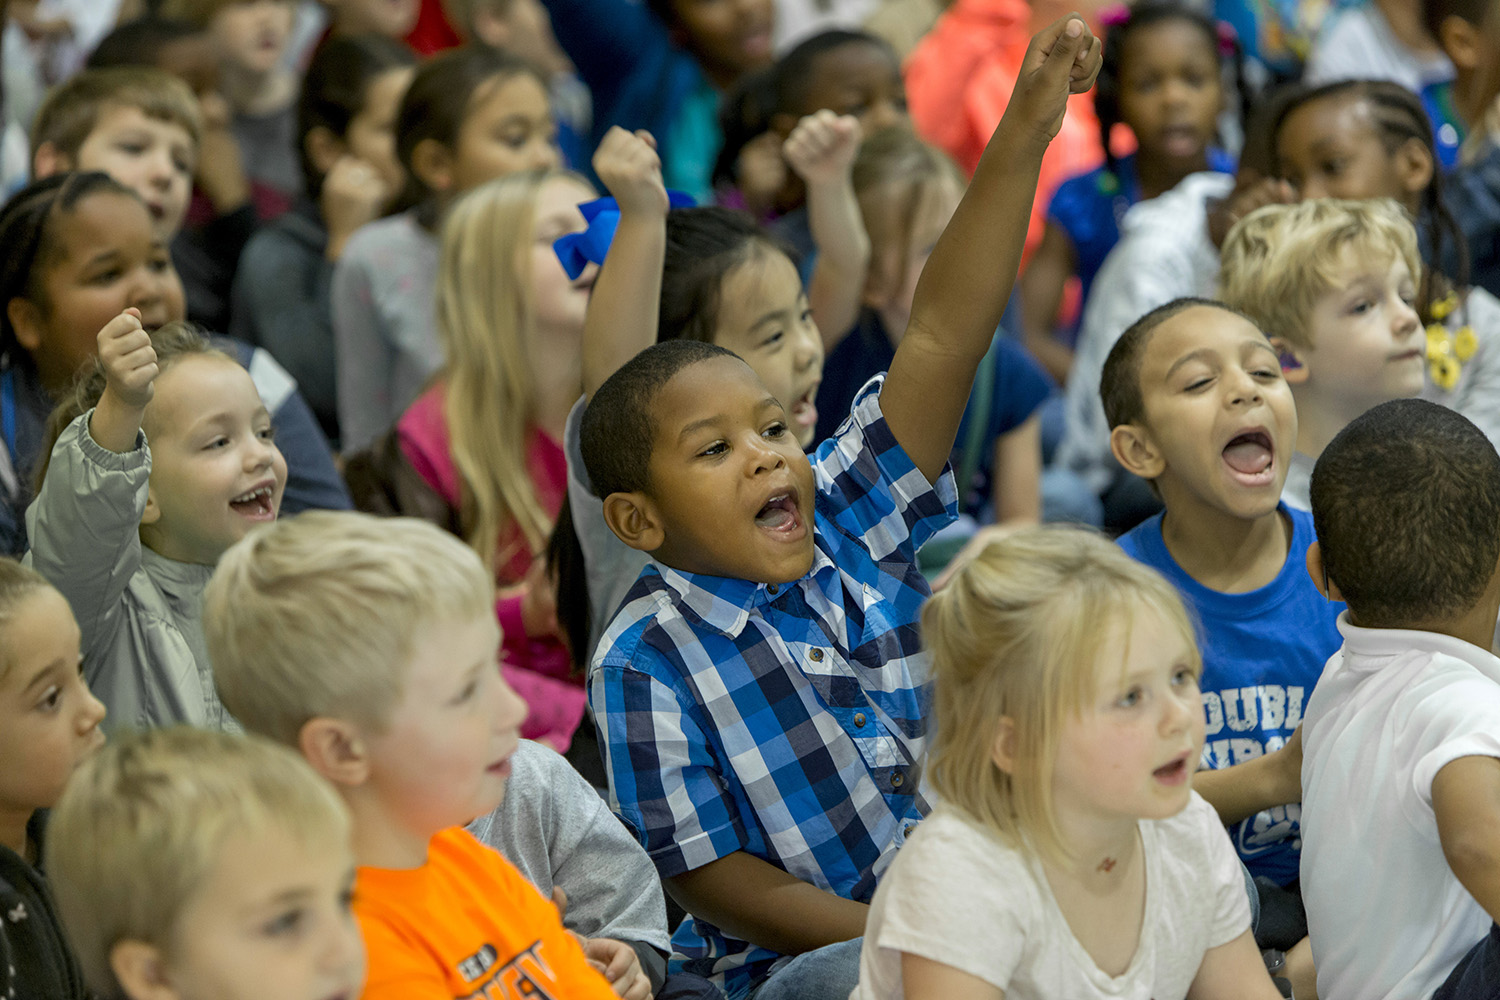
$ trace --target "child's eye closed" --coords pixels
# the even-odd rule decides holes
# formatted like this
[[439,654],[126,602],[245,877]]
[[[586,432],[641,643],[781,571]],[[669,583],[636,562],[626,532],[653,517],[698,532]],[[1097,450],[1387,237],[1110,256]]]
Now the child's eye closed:
[[299,908],[286,911],[278,915],[266,923],[263,930],[267,936],[278,937],[294,935],[300,931],[304,924],[305,911]]

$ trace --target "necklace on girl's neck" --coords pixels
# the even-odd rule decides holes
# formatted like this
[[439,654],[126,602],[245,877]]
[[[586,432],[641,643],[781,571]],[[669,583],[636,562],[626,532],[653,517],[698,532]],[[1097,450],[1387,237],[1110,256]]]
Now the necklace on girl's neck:
[[1097,867],[1096,871],[1107,873],[1111,872],[1117,863],[1117,859],[1110,857],[1105,857]]

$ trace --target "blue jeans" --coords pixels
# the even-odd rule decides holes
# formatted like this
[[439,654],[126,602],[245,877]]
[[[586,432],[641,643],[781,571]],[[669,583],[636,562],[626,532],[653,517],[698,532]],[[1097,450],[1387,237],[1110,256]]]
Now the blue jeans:
[[752,1000],[846,1000],[858,981],[862,937],[823,947],[797,956],[776,971],[751,993]]

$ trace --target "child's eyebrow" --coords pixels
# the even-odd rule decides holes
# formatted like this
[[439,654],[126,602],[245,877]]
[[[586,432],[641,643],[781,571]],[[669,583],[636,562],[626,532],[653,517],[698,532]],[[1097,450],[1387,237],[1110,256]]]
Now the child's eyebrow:
[[[752,323],[750,329],[754,330],[774,321],[781,322],[791,315],[793,310],[787,309],[776,309],[767,312]],[[801,300],[799,297],[799,305]]]
[[64,659],[60,658],[45,665],[36,672],[22,690],[23,694],[29,692],[38,686],[55,672],[64,668],[66,664]]
[[[692,435],[702,430],[716,427],[726,419],[726,415],[719,413],[689,423],[682,428],[679,434],[678,443],[683,443]],[[775,396],[767,395],[756,404],[756,411],[763,411],[769,409],[784,409],[783,405]]]
[[1194,361],[1203,361],[1208,362],[1213,360],[1215,352],[1207,348],[1198,348],[1178,358],[1168,369],[1165,377],[1169,379],[1180,368]]

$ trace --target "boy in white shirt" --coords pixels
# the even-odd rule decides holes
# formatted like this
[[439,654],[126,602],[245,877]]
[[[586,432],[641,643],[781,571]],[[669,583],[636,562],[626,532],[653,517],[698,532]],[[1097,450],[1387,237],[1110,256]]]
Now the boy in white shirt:
[[1413,398],[1378,405],[1352,422],[1323,450],[1311,478],[1311,502],[1318,541],[1308,549],[1308,571],[1329,598],[1348,602],[1338,622],[1346,643],[1330,660],[1307,708],[1304,723],[1301,884],[1321,997],[1463,1000],[1496,996],[1500,986],[1500,939],[1492,921],[1500,917],[1500,660],[1489,652],[1500,600],[1500,454],[1470,421],[1449,409]]

